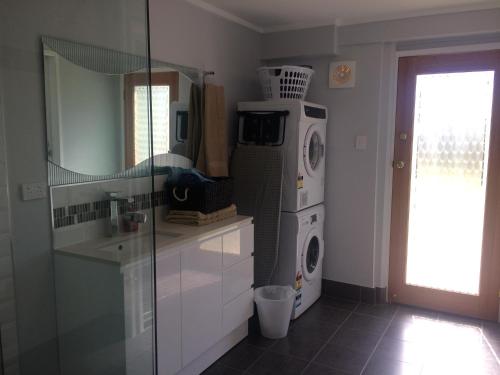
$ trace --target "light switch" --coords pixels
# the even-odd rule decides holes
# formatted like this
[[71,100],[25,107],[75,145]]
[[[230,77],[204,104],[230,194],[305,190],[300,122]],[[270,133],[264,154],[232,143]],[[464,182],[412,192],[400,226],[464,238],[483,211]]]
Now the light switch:
[[45,198],[47,195],[47,184],[42,182],[37,182],[35,183],[28,183],[22,184],[22,199],[25,201]]
[[363,135],[357,135],[355,141],[355,149],[358,150],[366,150],[368,141],[367,136]]

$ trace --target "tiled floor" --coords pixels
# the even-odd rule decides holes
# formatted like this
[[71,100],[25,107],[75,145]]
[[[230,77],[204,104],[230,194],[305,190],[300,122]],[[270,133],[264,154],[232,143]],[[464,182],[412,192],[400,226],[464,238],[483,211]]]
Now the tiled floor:
[[206,375],[219,374],[223,375],[244,374],[306,374],[345,375],[352,374],[375,375],[481,375],[500,374],[500,324],[469,319],[396,305],[370,305],[322,297],[317,303],[291,325],[288,336],[279,340],[271,340],[255,335],[251,335],[230,351],[206,371]]

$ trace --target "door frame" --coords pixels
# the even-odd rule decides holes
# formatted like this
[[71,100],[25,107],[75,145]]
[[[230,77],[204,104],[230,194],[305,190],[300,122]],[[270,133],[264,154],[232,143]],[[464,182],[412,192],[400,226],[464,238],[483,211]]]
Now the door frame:
[[[491,125],[490,148],[488,171],[488,184],[486,193],[485,218],[481,272],[480,296],[461,295],[425,288],[406,285],[405,278],[407,243],[411,168],[399,169],[394,168],[391,187],[392,193],[391,206],[389,264],[389,300],[393,302],[418,305],[429,308],[482,318],[496,320],[498,311],[498,303],[497,294],[500,287],[500,277],[493,272],[500,267],[500,234],[495,234],[495,228],[500,221],[500,172],[495,176],[492,171],[500,165],[500,105],[493,106]],[[395,101],[394,154],[394,160],[404,160],[410,165],[408,157],[411,158],[413,135],[413,125],[414,87],[416,74],[435,73],[453,71],[463,71],[493,68],[500,73],[500,49],[469,52],[431,54],[404,56],[397,55],[397,76]],[[405,131],[408,136],[405,155],[399,155],[397,131]],[[500,96],[500,75],[497,75],[494,85],[494,94],[498,103]],[[487,62],[474,63],[473,58],[479,55]],[[445,69],[440,66],[444,62],[448,63]],[[397,95],[397,90],[404,91],[403,95]],[[406,81],[408,76],[412,77],[411,82]]]

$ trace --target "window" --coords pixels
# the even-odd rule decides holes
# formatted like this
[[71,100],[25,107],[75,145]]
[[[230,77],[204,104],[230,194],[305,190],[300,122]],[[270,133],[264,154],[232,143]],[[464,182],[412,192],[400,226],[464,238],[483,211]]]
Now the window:
[[[150,136],[148,98],[147,74],[143,73],[126,74],[125,81],[125,106],[126,128],[125,134],[126,140],[126,164],[127,168],[132,167],[141,162],[148,159],[150,155]],[[179,77],[177,72],[163,72],[159,73],[152,73],[151,78],[152,111],[153,123],[153,155],[165,154],[169,151],[170,139],[170,103],[178,99],[178,85]]]

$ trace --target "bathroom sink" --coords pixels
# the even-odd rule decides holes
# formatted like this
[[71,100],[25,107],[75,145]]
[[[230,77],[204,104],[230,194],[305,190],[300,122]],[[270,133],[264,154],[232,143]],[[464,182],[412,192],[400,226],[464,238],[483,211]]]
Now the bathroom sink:
[[[118,251],[123,252],[131,251],[132,252],[137,251],[141,248],[149,247],[150,233],[143,233],[138,235],[127,238],[120,237],[112,238],[107,239],[96,248],[96,250],[106,252],[114,253]],[[162,243],[169,240],[182,236],[182,234],[166,231],[156,231],[155,235],[157,243],[159,242]]]

